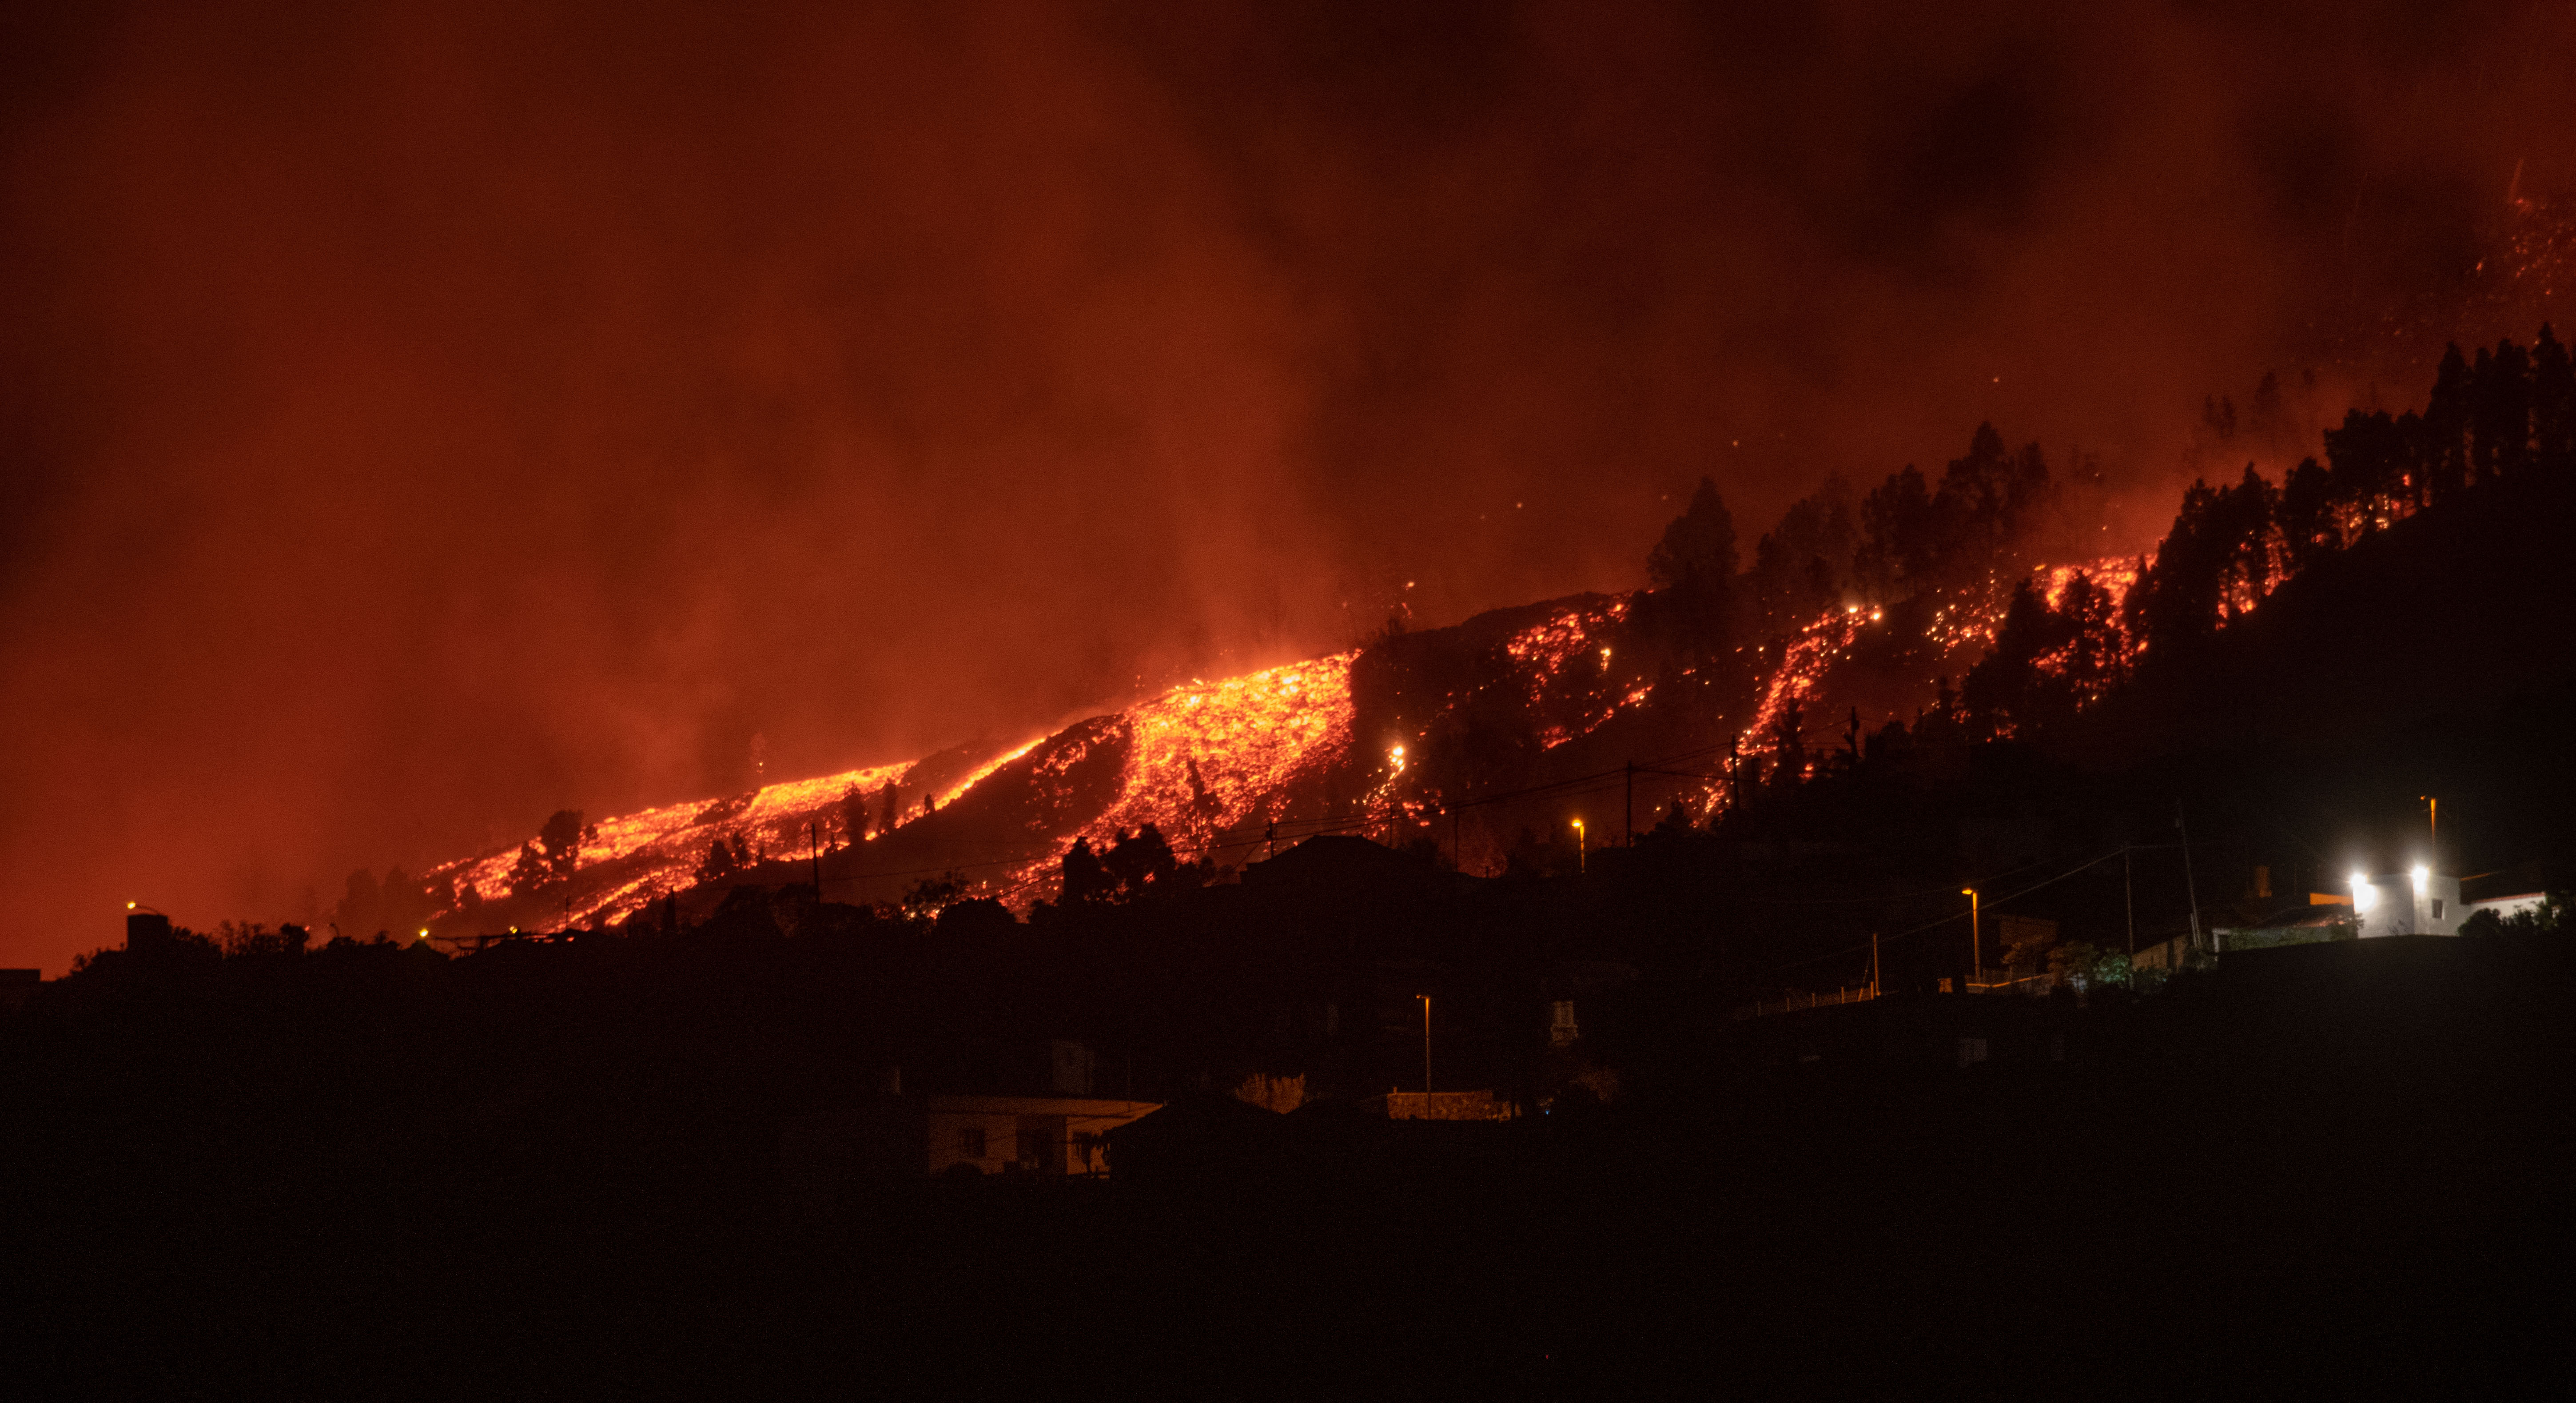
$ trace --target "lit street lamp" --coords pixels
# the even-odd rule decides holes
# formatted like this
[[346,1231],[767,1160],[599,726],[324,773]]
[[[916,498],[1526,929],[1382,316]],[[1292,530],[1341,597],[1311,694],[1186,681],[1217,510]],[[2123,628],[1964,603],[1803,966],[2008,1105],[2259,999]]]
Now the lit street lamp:
[[1578,843],[1578,874],[1585,872],[1587,863],[1585,822],[1579,818],[1574,820],[1572,825],[1576,832]]
[[1969,982],[1972,986],[1982,980],[1982,969],[1980,915],[1981,900],[1975,888],[1963,888],[1960,893],[1971,897],[1972,950],[1972,965]]

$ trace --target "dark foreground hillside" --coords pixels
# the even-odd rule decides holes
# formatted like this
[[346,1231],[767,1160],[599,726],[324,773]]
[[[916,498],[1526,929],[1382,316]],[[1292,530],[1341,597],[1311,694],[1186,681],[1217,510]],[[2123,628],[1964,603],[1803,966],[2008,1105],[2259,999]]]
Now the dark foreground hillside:
[[1986,1063],[1962,1070],[1947,1043],[1906,1039],[1973,1001],[1929,996],[1744,1023],[1681,1015],[1651,1093],[1609,1108],[1500,1125],[1390,1125],[1329,1104],[1282,1117],[1186,1093],[1110,1182],[845,1178],[782,1193],[781,1134],[799,1113],[864,1097],[855,1030],[776,998],[778,970],[708,980],[683,1018],[622,991],[410,978],[389,951],[381,978],[251,992],[138,990],[1,1024],[0,1147],[13,1378],[48,1396],[486,1398],[778,1395],[1607,1398],[1648,1394],[2253,1393],[2398,1387],[2458,1392],[2551,1361],[2566,1294],[2571,965],[2563,945],[2503,936],[2254,951],[2134,1005],[2019,1004]]

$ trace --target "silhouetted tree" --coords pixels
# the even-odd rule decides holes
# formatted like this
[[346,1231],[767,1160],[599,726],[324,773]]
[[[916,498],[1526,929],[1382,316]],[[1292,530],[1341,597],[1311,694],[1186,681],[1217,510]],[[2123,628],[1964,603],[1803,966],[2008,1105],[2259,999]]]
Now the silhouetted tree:
[[551,815],[541,829],[537,841],[548,881],[568,880],[577,869],[580,849],[585,831],[581,810],[562,810]]
[[2203,420],[2204,427],[2219,441],[2224,442],[2233,439],[2237,425],[2237,413],[2232,401],[2228,397],[2212,395],[2205,397]]
[[2568,349],[2556,339],[2550,325],[2543,323],[2532,352],[2531,387],[2532,458],[2540,471],[2559,473],[2576,472],[2576,370],[2572,370]]
[[2057,670],[2071,707],[2081,707],[2098,699],[2120,680],[2127,654],[2126,640],[2118,616],[2117,602],[2109,591],[2080,571],[2069,580],[2056,606],[2066,643]]
[[1768,739],[1774,768],[1771,779],[1782,787],[1794,786],[1804,778],[1807,761],[1807,752],[1803,736],[1803,705],[1793,693],[1785,702],[1769,729]]
[[1862,540],[1856,552],[1855,572],[1864,591],[1874,600],[1891,603],[1915,593],[1929,583],[1934,555],[1934,522],[1930,490],[1921,472],[1909,464],[1868,494],[1861,507]]
[[2279,499],[2277,521],[2287,566],[2293,571],[2301,570],[2342,545],[2342,530],[2337,514],[2331,474],[2314,457],[2305,458],[2287,474]]
[[1737,562],[1737,540],[1731,517],[1710,477],[1701,478],[1685,511],[1671,522],[1648,558],[1649,585],[1658,589],[1720,586],[1733,583]]
[[894,781],[889,779],[881,792],[880,816],[876,831],[880,834],[891,833],[900,823],[899,792]]
[[[2469,470],[2467,439],[2472,420],[2471,373],[2456,344],[2449,344],[2442,358],[2415,439],[2424,482],[2438,484],[2434,491],[2441,494],[2466,483]],[[2342,490],[2347,500],[2359,502],[2366,495],[2380,495],[2392,490],[2393,477],[2373,477],[2367,494],[2355,492],[2360,480]],[[2329,457],[2341,473],[2343,462],[2334,459],[2332,436],[2329,432]],[[2357,411],[2347,414],[2347,428],[2358,415]]]
[[1849,584],[1859,535],[1849,486],[1838,476],[1833,476],[1815,493],[1791,506],[1774,529],[1759,540],[1749,578],[1754,607],[1768,629],[1777,632],[1799,627],[1840,603]]
[[2110,593],[2080,572],[2069,580],[2056,604],[2050,604],[2033,579],[2026,577],[2015,586],[1993,649],[1961,682],[1958,712],[1975,738],[2042,734],[2097,699],[2117,681],[2123,666],[2125,642]]
[[2403,483],[2417,457],[2438,455],[2443,451],[2428,421],[2420,421],[2415,445],[2386,412],[2365,413],[2349,410],[2341,427],[2326,430],[2324,437],[2330,469],[2331,497],[2339,509],[2352,517],[2352,536],[2366,535],[2376,529],[2385,515],[2400,514],[2411,504],[2411,492]]
[[1737,544],[1733,521],[1711,479],[1702,477],[1685,511],[1670,523],[1646,562],[1651,593],[1636,604],[1644,631],[1688,656],[1711,659],[1731,649],[1736,602]]
[[2053,611],[2029,577],[2017,581],[1991,651],[1963,677],[1958,695],[1962,719],[1974,740],[2038,730],[2073,708],[2038,668],[2041,660],[2056,654],[2070,642],[2063,620]]
[[2198,480],[2186,490],[2180,511],[2152,566],[2142,572],[2128,599],[2130,634],[2139,641],[2151,664],[2159,666],[2243,611],[2267,591],[2274,575],[2274,491],[2249,464],[2236,487],[2215,489]]
[[843,829],[848,843],[855,846],[867,839],[869,821],[867,796],[860,787],[853,785],[846,791],[839,804]]
[[2501,340],[2491,353],[2483,347],[2478,351],[2470,376],[2471,467],[2478,482],[2516,474],[2528,466],[2532,399],[2531,366],[2528,354],[2510,339]]
[[1101,860],[1115,882],[1120,900],[1135,900],[1151,892],[1171,890],[1179,862],[1155,825],[1148,823],[1131,834],[1121,833]]
[[1059,904],[1069,906],[1095,904],[1109,900],[1116,883],[1091,847],[1087,837],[1078,837],[1061,859]]
[[534,839],[522,844],[512,868],[506,879],[507,889],[513,897],[527,897],[541,890],[548,881],[548,867]]
[[1990,422],[1976,430],[1967,455],[1950,463],[1931,502],[1938,558],[1932,570],[1939,583],[1958,583],[1979,579],[1993,570],[2016,563],[2023,534],[2046,507],[2051,497],[2050,474],[2036,443],[2010,453]]

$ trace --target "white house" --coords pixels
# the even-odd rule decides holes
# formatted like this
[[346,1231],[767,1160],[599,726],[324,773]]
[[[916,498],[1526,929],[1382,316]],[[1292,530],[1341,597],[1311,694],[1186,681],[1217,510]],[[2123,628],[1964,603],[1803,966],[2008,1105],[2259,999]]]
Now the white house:
[[2361,924],[2359,936],[2365,939],[2396,935],[2456,935],[2468,912],[2461,901],[2459,878],[2436,874],[2421,863],[2405,873],[2374,877],[2357,871],[2351,877],[2352,903]]
[[1087,1097],[937,1095],[927,1098],[925,1109],[926,1170],[935,1175],[962,1164],[986,1174],[1013,1172],[1049,1175],[1096,1175],[1105,1171],[1101,1137],[1108,1131],[1159,1109],[1160,1103]]

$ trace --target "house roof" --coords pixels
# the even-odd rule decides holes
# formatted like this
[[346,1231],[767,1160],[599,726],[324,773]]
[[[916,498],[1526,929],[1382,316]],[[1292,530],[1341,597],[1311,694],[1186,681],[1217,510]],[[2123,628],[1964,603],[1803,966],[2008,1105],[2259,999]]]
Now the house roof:
[[2264,930],[2316,929],[2355,921],[2354,907],[2344,904],[2302,905],[2288,908],[2248,928]]
[[1422,880],[1434,871],[1420,860],[1362,837],[1347,835],[1321,835],[1309,838],[1272,859],[1247,864],[1241,878],[1246,885],[1349,885],[1353,883]]

